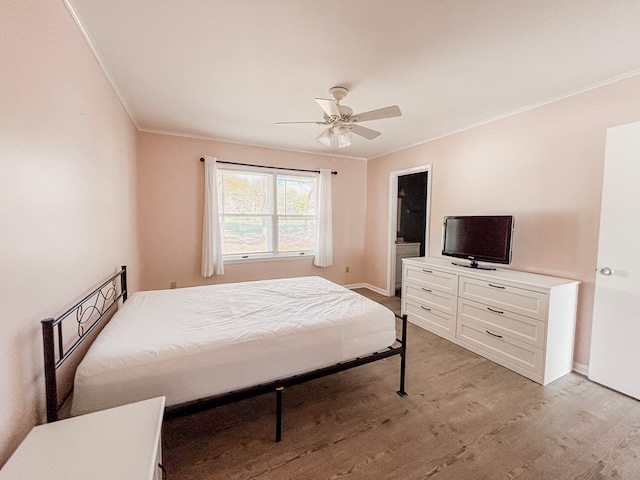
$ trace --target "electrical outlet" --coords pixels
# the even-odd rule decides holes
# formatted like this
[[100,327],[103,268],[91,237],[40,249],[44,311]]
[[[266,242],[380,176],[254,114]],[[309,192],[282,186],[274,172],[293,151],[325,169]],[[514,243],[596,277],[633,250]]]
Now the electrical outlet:
[[177,283],[176,281],[172,281],[171,283],[170,281],[170,288],[173,289],[177,288]]
[[345,273],[349,273],[349,266],[346,266],[345,269]]

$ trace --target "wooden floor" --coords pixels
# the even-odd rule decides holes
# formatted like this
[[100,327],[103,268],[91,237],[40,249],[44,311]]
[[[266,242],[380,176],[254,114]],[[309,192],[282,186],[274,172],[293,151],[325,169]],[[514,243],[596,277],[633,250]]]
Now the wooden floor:
[[[398,397],[398,356],[287,389],[284,393],[283,440],[274,443],[275,394],[263,396],[191,416],[164,422],[164,458],[169,480],[222,479],[471,479],[640,479],[640,402],[600,386],[572,373],[544,387],[410,324],[408,346],[406,397]],[[400,300],[386,298],[365,290],[357,290],[397,311]]]

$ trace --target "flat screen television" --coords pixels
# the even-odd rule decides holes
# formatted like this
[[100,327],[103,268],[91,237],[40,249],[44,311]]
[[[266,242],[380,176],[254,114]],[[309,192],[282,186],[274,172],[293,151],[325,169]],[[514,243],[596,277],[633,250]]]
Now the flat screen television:
[[501,264],[509,264],[511,260],[511,251],[514,222],[514,216],[446,216],[443,223],[442,255],[472,260],[470,264],[454,264],[471,268],[490,269],[496,268],[480,266],[478,261]]

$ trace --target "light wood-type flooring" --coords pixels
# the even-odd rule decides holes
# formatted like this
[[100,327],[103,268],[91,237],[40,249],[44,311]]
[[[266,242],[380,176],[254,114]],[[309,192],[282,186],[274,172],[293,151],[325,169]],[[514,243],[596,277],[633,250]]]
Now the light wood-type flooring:
[[[411,324],[409,328],[406,397],[397,396],[399,361],[398,356],[284,390],[283,440],[274,443],[275,395],[266,395],[187,417],[164,422],[164,458],[169,480],[234,479],[449,479],[462,480],[501,479],[640,479],[640,402],[596,384],[577,374],[571,373],[544,387]],[[363,289],[357,291],[398,311],[400,302]]]

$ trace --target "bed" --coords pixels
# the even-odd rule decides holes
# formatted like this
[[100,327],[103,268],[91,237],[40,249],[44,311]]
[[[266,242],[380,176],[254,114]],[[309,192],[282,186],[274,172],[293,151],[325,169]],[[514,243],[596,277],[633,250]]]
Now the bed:
[[[167,417],[184,415],[245,398],[270,392],[276,392],[276,441],[281,439],[282,391],[290,386],[395,355],[401,356],[399,395],[404,395],[404,372],[406,360],[406,318],[403,319],[402,339],[396,339],[395,314],[380,304],[320,277],[302,277],[153,291],[138,292],[128,297],[126,285],[126,267],[58,318],[43,320],[48,421],[57,421],[60,406],[55,371],[119,303],[117,310],[97,336],[76,369],[71,414],[79,415],[162,395],[167,398]],[[68,349],[64,347],[62,321],[75,316],[78,337]]]

